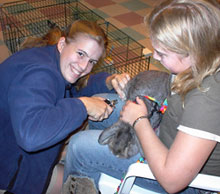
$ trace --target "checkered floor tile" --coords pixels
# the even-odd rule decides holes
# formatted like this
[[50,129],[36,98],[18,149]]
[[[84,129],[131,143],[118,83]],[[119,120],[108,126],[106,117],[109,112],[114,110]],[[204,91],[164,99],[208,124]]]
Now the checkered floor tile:
[[[162,2],[164,0],[80,0],[80,4],[81,3],[93,11],[97,14],[115,26],[123,32],[142,45],[152,51],[152,48],[147,30],[147,28],[144,24],[144,17],[148,15],[153,10],[154,6]],[[31,21],[25,25],[26,29],[34,30],[33,25],[36,21]],[[47,11],[37,13],[38,17],[47,14],[50,10]],[[11,1],[14,2],[14,0],[0,0],[0,3],[9,2]],[[27,0],[31,4],[27,6],[34,6],[34,0]],[[4,46],[4,43],[1,35],[0,40],[0,46]],[[17,11],[22,8],[16,7]],[[54,13],[58,10],[53,10]],[[8,10],[9,13],[12,10]],[[4,56],[0,57],[4,59]],[[22,12],[21,17],[22,19]]]

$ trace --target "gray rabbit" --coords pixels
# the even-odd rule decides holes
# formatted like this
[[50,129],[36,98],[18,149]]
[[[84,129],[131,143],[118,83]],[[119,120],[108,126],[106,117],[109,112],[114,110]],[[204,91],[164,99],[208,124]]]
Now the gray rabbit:
[[[162,118],[162,114],[160,110],[162,104],[166,98],[170,93],[170,83],[171,77],[168,73],[154,70],[145,71],[140,73],[130,80],[126,86],[125,89],[126,100],[136,101],[135,100],[137,96],[144,100],[146,106],[147,106],[149,118],[152,128],[156,129],[159,125]],[[98,141],[100,144],[104,145],[108,144],[109,148],[112,152],[115,155],[122,158],[129,158],[136,155],[139,151],[143,157],[144,155],[138,139],[133,128],[130,124],[123,121],[119,119],[118,121],[111,126],[105,129],[100,135]],[[156,102],[145,97],[145,96],[149,96],[157,100]]]

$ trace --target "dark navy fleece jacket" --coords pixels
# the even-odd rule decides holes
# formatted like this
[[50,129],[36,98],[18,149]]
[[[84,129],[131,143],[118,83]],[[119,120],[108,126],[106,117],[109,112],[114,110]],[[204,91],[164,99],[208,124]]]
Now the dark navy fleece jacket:
[[[50,173],[55,163],[64,139],[72,132],[80,126],[87,117],[86,109],[82,102],[76,98],[64,98],[65,87],[68,83],[66,82],[61,74],[59,66],[59,53],[55,45],[47,47],[27,49],[16,53],[0,64],[0,157],[0,189],[5,189],[17,194],[40,194],[45,190]],[[88,86],[79,93],[73,91],[75,96],[83,95],[90,96],[96,93],[109,92],[105,84],[105,80],[108,75],[107,73],[100,73],[91,77],[89,81]]]

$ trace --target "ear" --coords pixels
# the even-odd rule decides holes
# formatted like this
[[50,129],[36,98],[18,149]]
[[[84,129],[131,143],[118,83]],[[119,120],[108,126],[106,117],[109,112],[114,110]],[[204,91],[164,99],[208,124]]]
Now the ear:
[[98,140],[99,144],[106,145],[104,144],[108,144],[111,139],[115,134],[121,127],[121,122],[120,120],[118,121],[114,124],[111,126],[107,128],[103,131],[102,132],[100,135]]
[[66,44],[65,39],[65,37],[60,37],[60,38],[57,44],[57,48],[59,52],[60,53],[61,53],[63,49]]

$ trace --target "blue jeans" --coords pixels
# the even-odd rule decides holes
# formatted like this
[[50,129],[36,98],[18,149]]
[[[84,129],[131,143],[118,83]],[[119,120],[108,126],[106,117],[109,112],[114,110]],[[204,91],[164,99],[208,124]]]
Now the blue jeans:
[[[71,139],[68,146],[66,158],[65,162],[64,177],[65,182],[69,174],[70,175],[82,177],[85,176],[90,178],[94,181],[97,188],[98,188],[98,183],[101,173],[105,173],[118,179],[121,179],[126,172],[130,164],[135,163],[141,156],[139,154],[129,159],[125,159],[119,158],[112,154],[109,149],[107,145],[99,145],[98,140],[101,130],[96,130],[99,129],[103,129],[109,126],[113,123],[118,120],[119,113],[122,106],[124,102],[119,100],[116,108],[110,117],[102,122],[90,122],[90,127],[97,128],[94,130],[88,130],[82,131],[74,135]],[[157,181],[146,179],[141,178],[137,178],[136,183],[137,184],[149,190],[155,191],[159,193],[166,193],[164,189],[161,187]],[[188,188],[180,193],[184,194],[199,194],[198,190],[190,188]],[[114,94],[107,95],[103,95],[110,100],[115,98]]]

